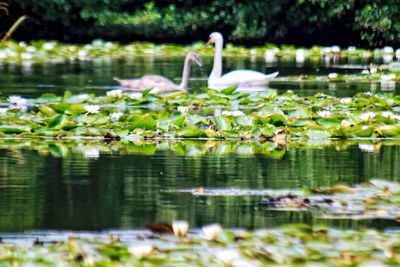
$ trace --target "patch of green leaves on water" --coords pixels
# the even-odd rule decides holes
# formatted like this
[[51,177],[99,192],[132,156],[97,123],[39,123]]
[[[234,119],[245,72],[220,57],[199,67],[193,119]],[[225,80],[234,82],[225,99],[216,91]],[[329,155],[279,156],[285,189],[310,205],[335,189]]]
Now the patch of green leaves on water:
[[236,197],[251,196],[263,196],[259,203],[260,208],[267,210],[280,211],[302,211],[311,210],[315,211],[317,218],[330,219],[350,219],[354,220],[369,219],[378,219],[400,220],[400,183],[375,179],[363,184],[352,187],[340,184],[325,188],[306,188],[301,192],[298,190],[283,190],[261,189],[254,190],[238,189],[209,189],[201,187],[193,189],[182,190],[176,191],[183,193],[190,193],[196,196],[205,196],[209,197],[222,196]]
[[[204,93],[192,94],[181,92],[162,95],[149,92],[141,94],[118,90],[109,91],[104,97],[91,94],[72,95],[67,91],[63,97],[47,94],[35,99],[27,99],[15,96],[0,100],[3,106],[0,110],[0,138],[25,138],[48,137],[52,138],[79,137],[122,139],[139,138],[153,139],[178,138],[238,139],[256,139],[260,140],[279,139],[284,146],[286,142],[286,134],[289,139],[301,139],[313,142],[328,142],[332,139],[367,138],[371,139],[386,138],[400,139],[400,97],[389,93],[358,93],[354,97],[340,98],[319,93],[313,96],[301,97],[290,91],[280,95],[271,89],[255,94],[239,92],[233,90],[217,91],[211,89]],[[282,136],[276,135],[279,131],[283,132]]]
[[[206,46],[204,42],[198,42],[191,45],[184,46],[173,44],[168,44],[158,45],[144,42],[140,42],[123,45],[116,43],[96,40],[89,44],[82,45],[64,44],[54,41],[44,41],[43,40],[29,43],[8,41],[0,44],[0,62],[13,63],[46,62],[52,61],[87,60],[103,56],[114,57],[141,56],[145,55],[158,56],[184,56],[190,51],[195,51],[202,55],[213,56],[213,48]],[[276,58],[290,59],[294,58],[298,61],[304,61],[305,58],[318,59],[322,57],[349,57],[356,58],[389,57],[400,56],[400,51],[395,51],[387,48],[381,49],[376,49],[373,51],[351,47],[347,49],[341,49],[337,46],[327,47],[314,46],[310,48],[297,48],[293,46],[283,45],[279,46],[271,44],[267,44],[263,46],[248,48],[241,46],[235,46],[228,43],[224,51],[225,56],[264,56],[266,61],[276,60]]]
[[252,231],[223,229],[217,225],[208,225],[199,230],[191,231],[182,237],[177,237],[170,235],[161,235],[144,232],[115,231],[110,234],[70,233],[65,237],[47,242],[24,240],[8,240],[0,244],[0,264],[5,265],[32,266],[144,266],[395,266],[400,264],[400,257],[398,253],[398,245],[400,238],[399,232],[383,232],[375,230],[340,230],[323,226],[287,225],[276,228]]

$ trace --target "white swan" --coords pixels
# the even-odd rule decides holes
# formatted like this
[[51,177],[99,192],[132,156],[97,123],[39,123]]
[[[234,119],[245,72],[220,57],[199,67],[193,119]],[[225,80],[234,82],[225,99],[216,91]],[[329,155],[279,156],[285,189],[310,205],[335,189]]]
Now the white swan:
[[196,53],[190,51],[185,57],[183,70],[181,83],[179,85],[164,77],[159,75],[146,75],[140,78],[136,79],[124,79],[114,78],[121,86],[131,90],[141,91],[153,88],[152,92],[159,93],[169,92],[174,91],[185,91],[187,90],[190,73],[191,62],[194,61],[197,65],[202,66],[202,65]]
[[223,38],[221,34],[217,32],[212,32],[206,45],[213,43],[215,44],[215,50],[213,66],[211,73],[208,80],[208,88],[220,89],[235,85],[241,87],[252,87],[263,86],[267,84],[274,78],[278,76],[279,72],[275,72],[267,75],[263,73],[250,70],[238,70],[230,72],[222,76],[222,58],[223,42]]

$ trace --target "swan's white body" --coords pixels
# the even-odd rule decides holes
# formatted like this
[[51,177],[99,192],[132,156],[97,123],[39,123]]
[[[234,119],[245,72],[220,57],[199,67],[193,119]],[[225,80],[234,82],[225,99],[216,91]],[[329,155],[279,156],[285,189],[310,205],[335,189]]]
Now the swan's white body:
[[215,43],[215,52],[214,57],[213,68],[209,77],[208,82],[208,88],[219,89],[225,88],[230,86],[249,87],[254,87],[267,85],[272,79],[278,76],[279,72],[275,72],[270,74],[265,74],[260,72],[249,70],[238,70],[230,72],[222,76],[222,61],[223,39],[222,34],[215,32],[210,35],[209,43]]
[[131,90],[138,91],[142,91],[148,89],[153,89],[152,92],[157,93],[161,93],[175,91],[186,91],[188,86],[189,79],[190,73],[190,67],[192,60],[201,67],[201,63],[198,58],[197,54],[193,52],[189,52],[185,58],[182,76],[182,80],[179,85],[164,77],[159,75],[145,75],[140,78],[136,79],[122,79],[114,78],[121,86]]

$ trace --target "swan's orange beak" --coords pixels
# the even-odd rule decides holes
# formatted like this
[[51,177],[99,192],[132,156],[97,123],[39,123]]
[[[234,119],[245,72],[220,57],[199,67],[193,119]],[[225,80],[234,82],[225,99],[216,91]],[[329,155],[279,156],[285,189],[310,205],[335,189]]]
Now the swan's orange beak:
[[209,46],[212,42],[211,38],[207,41],[206,46]]

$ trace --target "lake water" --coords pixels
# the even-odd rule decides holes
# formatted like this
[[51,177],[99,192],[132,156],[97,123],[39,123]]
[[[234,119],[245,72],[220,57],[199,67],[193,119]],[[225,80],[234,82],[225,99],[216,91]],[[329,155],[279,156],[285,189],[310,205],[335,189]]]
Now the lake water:
[[[78,230],[94,230],[140,228],[149,222],[160,221],[170,222],[176,219],[187,219],[194,227],[217,221],[226,227],[260,228],[294,222],[323,223],[345,227],[354,227],[360,225],[370,225],[378,227],[395,226],[394,222],[377,220],[371,221],[322,221],[309,212],[287,212],[265,211],[258,203],[261,197],[199,197],[180,191],[199,187],[214,188],[271,189],[299,189],[303,187],[327,186],[338,183],[355,184],[374,178],[396,181],[400,180],[400,147],[398,142],[368,144],[360,145],[355,142],[348,144],[334,142],[309,148],[294,145],[273,154],[254,153],[261,144],[256,142],[216,142],[192,141],[149,143],[144,145],[124,144],[120,142],[104,143],[100,141],[86,142],[71,141],[66,143],[45,141],[21,140],[0,140],[0,232],[61,229]],[[135,77],[149,73],[162,74],[179,82],[181,74],[182,58],[170,58],[144,57],[114,60],[106,58],[89,61],[42,65],[1,65],[0,90],[1,95],[19,95],[34,97],[46,92],[53,92],[60,95],[66,90],[74,92],[94,92],[98,95],[116,87],[112,77]],[[226,69],[249,68],[265,72],[280,71],[280,77],[302,73],[324,75],[331,72],[348,73],[359,73],[368,62],[350,62],[343,60],[336,62],[310,62],[280,61],[267,63],[261,58],[227,58]],[[303,96],[321,92],[341,96],[350,96],[359,91],[380,90],[380,83],[298,83],[286,81],[276,81],[269,86],[283,92],[290,89]],[[190,92],[203,91],[212,59],[203,58],[203,69],[193,68]],[[343,64],[354,64],[352,68],[342,68]],[[398,86],[393,90],[398,93]]]
[[[132,57],[123,59],[99,58],[92,61],[75,61],[63,63],[17,65],[9,64],[0,64],[0,70],[2,74],[0,78],[0,94],[7,95],[21,94],[25,96],[37,96],[45,92],[51,92],[61,95],[67,89],[75,93],[92,92],[103,95],[107,90],[113,89],[118,86],[112,77],[131,78],[138,77],[148,74],[159,74],[169,78],[176,82],[180,81],[182,73],[183,57],[170,57],[166,58],[153,56],[145,57]],[[237,69],[251,69],[267,73],[279,71],[281,80],[272,82],[269,87],[284,92],[290,89],[301,95],[312,95],[318,92],[324,92],[328,94],[339,96],[348,96],[360,91],[381,91],[381,83],[377,82],[371,83],[325,83],[308,81],[296,82],[283,79],[291,75],[309,74],[325,76],[332,72],[343,73],[359,73],[371,63],[381,63],[381,60],[349,59],[335,59],[312,61],[297,62],[293,59],[284,59],[268,62],[259,57],[255,58],[240,57],[236,58],[229,57],[224,60],[224,72]],[[207,80],[212,64],[212,57],[202,57],[203,67],[193,66],[189,91],[194,92],[204,90],[207,84]],[[400,84],[395,84],[391,87],[383,86],[383,90],[399,91]]]

